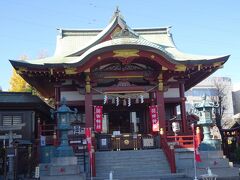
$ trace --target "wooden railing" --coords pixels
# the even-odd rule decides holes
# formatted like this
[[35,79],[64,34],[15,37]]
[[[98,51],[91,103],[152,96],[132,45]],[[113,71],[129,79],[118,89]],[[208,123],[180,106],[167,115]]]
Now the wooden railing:
[[176,135],[178,136],[167,136],[167,142],[170,143],[175,143],[175,148],[193,148],[193,135],[178,135],[180,136]]
[[160,141],[161,147],[163,150],[167,158],[169,165],[170,165],[171,173],[176,173],[176,165],[175,158],[174,147],[172,148],[170,148],[167,142],[166,137],[165,138],[162,134],[161,136],[161,140]]

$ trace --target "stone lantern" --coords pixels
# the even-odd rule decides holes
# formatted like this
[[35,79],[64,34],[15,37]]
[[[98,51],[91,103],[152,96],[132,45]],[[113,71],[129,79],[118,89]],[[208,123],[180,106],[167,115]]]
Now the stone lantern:
[[57,128],[60,135],[60,144],[56,149],[54,157],[51,159],[51,163],[49,166],[49,175],[62,175],[75,174],[79,174],[80,170],[78,165],[77,164],[77,157],[74,156],[73,148],[69,145],[68,140],[69,142],[68,136],[68,132],[72,129],[71,124],[71,118],[75,115],[76,115],[77,111],[72,111],[65,103],[65,99],[62,99],[62,104],[56,111],[52,113],[56,115],[57,119]]
[[200,147],[199,149],[203,151],[216,150],[220,150],[220,140],[218,139],[212,139],[212,137],[210,135],[210,126],[214,125],[213,124],[213,120],[212,115],[214,108],[216,108],[216,107],[213,102],[206,100],[206,95],[204,95],[201,102],[195,105],[195,111],[199,118],[198,124],[203,127],[203,133],[204,137],[202,143],[201,141]]
[[57,148],[56,151],[56,155],[57,157],[61,157],[74,156],[73,151],[71,146],[69,146],[68,139],[68,131],[72,129],[71,124],[71,117],[77,113],[75,109],[75,111],[73,111],[64,103],[66,103],[64,97],[62,100],[62,104],[54,113],[56,114],[57,118],[57,129],[59,130],[60,136],[60,144]]

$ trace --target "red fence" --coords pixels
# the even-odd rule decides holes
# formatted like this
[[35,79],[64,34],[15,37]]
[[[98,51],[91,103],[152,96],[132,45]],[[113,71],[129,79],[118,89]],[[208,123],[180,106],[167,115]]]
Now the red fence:
[[170,142],[174,142],[176,143],[175,148],[193,148],[193,135],[182,135],[178,136],[167,136],[167,140],[168,144]]
[[163,150],[166,156],[170,166],[171,172],[172,173],[176,173],[176,166],[175,157],[174,148],[170,148],[167,142],[165,137],[162,135],[161,134],[161,139],[160,141],[161,147]]

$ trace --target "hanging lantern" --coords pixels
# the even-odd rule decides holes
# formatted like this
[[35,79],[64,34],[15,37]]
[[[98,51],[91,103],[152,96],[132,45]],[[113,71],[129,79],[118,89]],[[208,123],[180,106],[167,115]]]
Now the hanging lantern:
[[119,97],[116,97],[116,106],[119,106]]
[[131,98],[129,96],[128,101],[128,107],[132,106],[131,105]]
[[106,104],[108,99],[107,95],[104,95],[104,104]]

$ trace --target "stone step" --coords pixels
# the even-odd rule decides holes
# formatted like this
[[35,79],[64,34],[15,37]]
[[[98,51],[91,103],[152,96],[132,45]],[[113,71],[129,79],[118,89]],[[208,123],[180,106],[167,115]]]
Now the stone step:
[[154,149],[156,150],[144,150],[132,151],[134,150],[130,151],[132,150],[124,151],[103,151],[105,152],[101,151],[97,151],[96,154],[97,155],[104,156],[102,157],[116,156],[128,154],[137,154],[141,155],[148,154],[146,155],[151,154],[156,154],[154,153],[160,154],[164,154],[164,152],[163,151],[159,149]]
[[97,172],[101,172],[112,171],[110,170],[115,171],[125,171],[123,172],[128,171],[143,170],[143,167],[145,171],[152,171],[165,170],[169,170],[169,167],[163,166],[153,166],[147,165],[149,166],[144,165],[146,166],[141,166],[129,167],[131,168],[124,166],[108,166],[100,167],[96,168]]
[[171,174],[169,166],[167,161],[165,155],[162,150],[158,149],[150,150],[128,151],[122,151],[100,152],[96,152],[96,167],[97,177],[101,177],[108,178],[110,173],[108,172],[113,171],[114,175],[119,179],[127,179],[129,178],[136,179],[139,177],[145,177],[145,179],[149,179],[147,178],[153,176],[157,177],[163,174]]
[[[148,175],[134,175],[124,176],[113,174],[113,180],[139,180],[137,179],[144,180],[176,180],[184,180],[188,179],[190,180],[190,178],[186,178],[185,174],[181,173],[177,173],[173,174],[169,173],[163,173],[161,174],[157,174],[159,175],[154,174]],[[93,180],[109,180],[109,173],[108,175],[95,177],[94,176]]]
[[226,159],[210,159],[206,160],[202,160],[202,162],[197,163],[197,166],[201,168],[211,167],[210,168],[224,167],[228,168],[229,166],[229,161]]
[[[162,167],[168,166],[168,162],[167,161],[163,161],[159,162],[160,161],[150,162],[146,162],[144,161],[140,163],[138,162],[128,162],[127,165],[129,167],[140,166],[145,166],[143,167],[151,166],[149,167],[153,166]],[[122,166],[126,166],[126,162],[117,162],[115,163],[108,162],[104,163],[97,163],[98,167],[97,165],[97,169],[99,166],[100,168],[103,167],[113,167]]]
[[112,166],[110,165],[108,166],[98,167],[95,169],[99,172],[107,170],[107,171],[111,170],[115,170],[119,169],[120,170],[124,170],[128,171],[130,168],[130,170],[133,169],[131,170],[140,169],[148,170],[152,171],[150,170],[167,170],[165,169],[169,170],[169,166],[167,165],[163,166],[165,165],[159,165],[161,166],[155,165],[156,166],[152,165],[153,166],[149,165],[135,166],[128,167],[130,166],[122,165],[116,165]]
[[[131,176],[147,176],[156,175],[167,174],[171,172],[169,170],[165,170],[151,171],[146,171],[142,169],[138,170],[130,171],[113,171],[113,173],[116,177]],[[97,176],[106,177],[108,176],[110,171],[106,172],[97,173]]]
[[165,157],[165,154],[157,153],[141,154],[135,153],[137,154],[121,154],[111,155],[107,156],[99,154],[96,154],[96,159],[117,159],[115,158],[120,159],[129,158],[133,159],[142,158],[148,157],[149,158],[157,158],[155,157],[160,158]]
[[85,174],[80,174],[76,175],[62,175],[58,176],[60,175],[52,176],[41,176],[41,178],[40,176],[41,180],[85,180],[86,178]]
[[103,157],[112,157],[127,156],[131,156],[129,157],[134,156],[146,156],[151,155],[153,156],[160,155],[164,156],[165,154],[161,152],[157,152],[141,153],[138,152],[134,153],[110,153],[109,155],[105,154],[102,154],[96,153],[96,156]]
[[96,162],[97,163],[103,164],[108,163],[117,163],[124,162],[128,161],[129,163],[132,162],[138,163],[147,162],[158,162],[160,160],[164,162],[168,162],[167,161],[165,157],[161,158],[149,158],[145,157],[147,158],[130,159],[129,158],[113,159],[107,159],[107,160],[105,159],[101,160],[97,159]]

